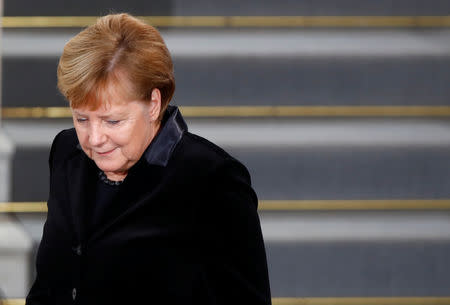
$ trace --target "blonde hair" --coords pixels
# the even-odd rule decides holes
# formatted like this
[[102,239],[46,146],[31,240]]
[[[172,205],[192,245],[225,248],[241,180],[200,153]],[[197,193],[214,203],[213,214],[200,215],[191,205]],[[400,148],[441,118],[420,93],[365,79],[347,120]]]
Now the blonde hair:
[[95,24],[87,28],[75,36],[65,45],[63,53],[59,61],[57,73],[59,90],[70,103],[71,108],[83,107],[87,106],[92,109],[98,108],[102,102],[100,96],[102,89],[112,82],[118,82],[118,72],[124,74],[131,85],[126,91],[128,98],[147,101],[151,99],[152,90],[158,88],[161,93],[161,117],[170,101],[175,89],[175,82],[173,74],[173,63],[169,52],[160,34],[155,28],[128,14],[113,14],[99,18]]

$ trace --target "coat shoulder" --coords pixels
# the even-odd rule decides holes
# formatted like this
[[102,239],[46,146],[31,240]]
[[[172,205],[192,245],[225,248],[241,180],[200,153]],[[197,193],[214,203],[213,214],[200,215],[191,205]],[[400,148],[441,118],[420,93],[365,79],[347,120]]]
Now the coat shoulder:
[[74,128],[69,128],[71,129],[66,129],[59,132],[55,137],[52,143],[49,159],[50,163],[58,163],[65,160],[74,154],[80,151],[78,139]]
[[224,168],[229,170],[234,169],[250,180],[250,176],[246,167],[222,148],[206,139],[190,132],[186,132],[183,136],[173,155],[173,164],[179,169],[181,168],[188,172],[194,173],[201,176],[205,175],[211,177],[214,173],[221,172]]
[[187,132],[185,136],[187,142],[191,145],[203,152],[208,154],[212,154],[219,158],[227,158],[231,157],[228,152],[227,152],[222,148],[210,141],[196,134],[191,133]]
[[177,150],[177,157],[183,159],[184,162],[193,162],[195,163],[200,162],[204,165],[212,166],[216,164],[220,164],[229,159],[235,159],[223,149],[217,145],[202,137],[192,133],[186,132],[183,137]]

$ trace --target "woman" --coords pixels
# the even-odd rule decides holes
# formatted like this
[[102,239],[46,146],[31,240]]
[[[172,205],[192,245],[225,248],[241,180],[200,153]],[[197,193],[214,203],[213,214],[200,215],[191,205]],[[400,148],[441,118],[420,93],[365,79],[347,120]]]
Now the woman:
[[27,298],[27,304],[96,304],[271,304],[265,252],[257,211],[257,198],[251,187],[249,174],[245,167],[220,148],[200,137],[190,133],[178,109],[168,105],[174,91],[173,67],[169,52],[156,29],[126,14],[104,16],[66,44],[58,66],[58,88],[70,103],[75,128],[62,131],[55,137],[50,154],[50,189],[47,218],[37,258],[37,278]]

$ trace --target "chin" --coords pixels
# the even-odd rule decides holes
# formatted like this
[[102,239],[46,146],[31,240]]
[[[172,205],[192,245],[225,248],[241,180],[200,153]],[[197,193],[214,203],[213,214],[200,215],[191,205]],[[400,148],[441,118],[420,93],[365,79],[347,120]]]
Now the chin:
[[95,162],[98,168],[104,172],[113,172],[120,171],[121,167],[121,166],[118,165],[111,162],[99,161],[95,160]]

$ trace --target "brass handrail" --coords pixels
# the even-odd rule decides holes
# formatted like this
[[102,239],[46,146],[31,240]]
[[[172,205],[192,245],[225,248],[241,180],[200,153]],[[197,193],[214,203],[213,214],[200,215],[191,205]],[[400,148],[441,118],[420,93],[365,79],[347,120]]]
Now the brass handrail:
[[[189,117],[450,117],[450,106],[180,106],[180,109],[184,116]],[[1,110],[3,118],[9,119],[20,118],[32,119],[33,118],[71,118],[71,112],[69,107],[3,107]]]
[[[386,199],[382,200],[259,200],[259,211],[324,211],[340,211],[363,210],[367,211],[396,210],[450,210],[450,199],[409,199],[399,200]],[[43,213],[47,212],[47,206],[46,202],[0,202],[0,213]]]

